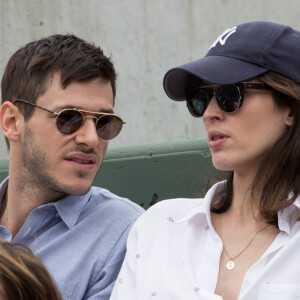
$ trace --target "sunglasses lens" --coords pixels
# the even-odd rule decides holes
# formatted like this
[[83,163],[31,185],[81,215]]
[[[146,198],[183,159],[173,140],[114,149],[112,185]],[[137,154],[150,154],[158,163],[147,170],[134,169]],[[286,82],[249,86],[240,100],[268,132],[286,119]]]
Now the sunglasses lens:
[[100,117],[97,122],[96,128],[98,136],[103,140],[110,140],[116,137],[120,132],[122,128],[123,124],[123,122],[119,117],[111,115],[107,115]]
[[216,96],[217,102],[219,106],[223,111],[228,112],[232,112],[236,110],[241,106],[242,98],[240,90],[238,86],[234,85],[223,85],[218,88],[216,92]]
[[202,117],[209,103],[210,99],[210,97],[208,93],[205,89],[196,89],[189,92],[188,91],[186,102],[187,100],[187,106],[192,116],[197,117]]
[[57,118],[56,123],[58,130],[63,134],[67,135],[72,134],[78,130],[81,126],[83,121],[83,117],[81,113],[77,111],[73,110],[69,109],[71,110],[65,110],[60,113]]

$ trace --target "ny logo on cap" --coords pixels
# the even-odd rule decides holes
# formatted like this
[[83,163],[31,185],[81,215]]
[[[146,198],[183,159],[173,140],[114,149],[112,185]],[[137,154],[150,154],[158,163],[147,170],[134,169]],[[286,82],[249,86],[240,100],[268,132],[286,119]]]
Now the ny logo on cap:
[[220,42],[220,45],[225,45],[226,41],[229,37],[230,36],[234,33],[236,32],[237,26],[234,27],[230,29],[227,29],[224,33],[219,36],[214,43],[210,46],[209,50],[214,47],[215,47],[218,42]]

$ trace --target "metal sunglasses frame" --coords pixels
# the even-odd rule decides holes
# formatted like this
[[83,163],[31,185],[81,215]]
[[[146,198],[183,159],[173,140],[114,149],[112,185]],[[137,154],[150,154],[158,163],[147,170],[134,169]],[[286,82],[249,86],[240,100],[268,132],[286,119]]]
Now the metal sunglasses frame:
[[[56,121],[62,112],[72,110],[78,112],[82,115],[83,119],[81,124],[79,128],[75,131],[74,132],[69,134],[65,134],[61,132],[57,126],[57,128],[59,132],[65,135],[70,135],[78,131],[83,125],[86,117],[90,117],[96,119],[95,125],[97,128],[97,124],[100,119],[105,116],[112,116],[120,120],[121,124],[122,124],[121,129],[122,129],[123,124],[126,124],[126,122],[122,120],[119,116],[116,115],[111,113],[95,112],[90,111],[77,108],[70,108],[64,109],[59,112],[55,112],[25,100],[19,99],[17,99],[12,102],[14,105],[16,102],[20,102],[24,103],[29,104],[35,107],[43,110],[56,116]],[[99,136],[98,134],[98,139],[103,139]],[[99,117],[94,116],[99,114]]]

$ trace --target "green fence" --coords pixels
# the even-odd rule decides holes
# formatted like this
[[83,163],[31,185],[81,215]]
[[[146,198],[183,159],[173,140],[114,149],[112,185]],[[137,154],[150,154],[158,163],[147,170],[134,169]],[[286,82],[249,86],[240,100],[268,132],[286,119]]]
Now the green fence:
[[[163,199],[182,197],[202,197],[206,192],[209,180],[221,176],[213,167],[211,161],[211,155],[206,140],[202,139],[193,140],[169,142],[125,147],[109,150],[95,179],[94,185],[104,187],[121,196],[126,197],[139,204],[146,209],[153,204]],[[8,158],[2,158],[0,161],[0,179],[6,178],[8,172]]]

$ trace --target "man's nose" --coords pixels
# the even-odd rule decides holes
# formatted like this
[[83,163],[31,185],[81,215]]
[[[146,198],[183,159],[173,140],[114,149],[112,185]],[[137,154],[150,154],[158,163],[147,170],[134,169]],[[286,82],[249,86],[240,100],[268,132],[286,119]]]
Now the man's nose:
[[82,127],[76,132],[76,138],[75,136],[76,143],[81,144],[85,144],[91,147],[93,147],[97,146],[100,140],[98,136],[95,124],[96,122],[96,118],[92,116],[85,116]]

